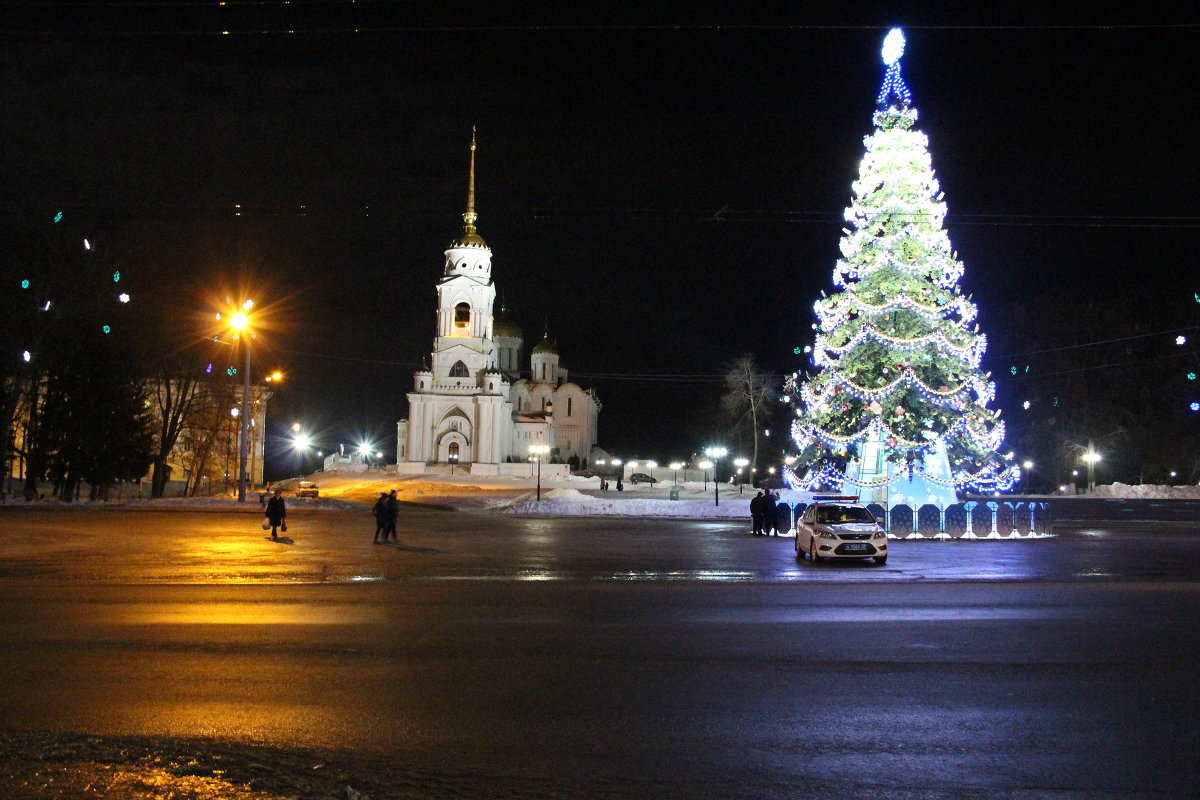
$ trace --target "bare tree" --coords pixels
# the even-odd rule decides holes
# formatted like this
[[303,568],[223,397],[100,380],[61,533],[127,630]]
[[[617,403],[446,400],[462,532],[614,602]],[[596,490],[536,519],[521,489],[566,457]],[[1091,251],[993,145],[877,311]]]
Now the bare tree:
[[152,398],[156,413],[157,431],[153,467],[151,497],[162,498],[169,477],[168,460],[183,430],[191,421],[199,383],[200,370],[177,369],[171,370],[164,367],[160,369],[153,383]]
[[750,475],[752,479],[757,468],[761,427],[767,416],[766,405],[773,391],[771,377],[760,371],[752,355],[744,354],[733,361],[726,369],[724,375],[724,393],[721,401],[723,410],[730,418],[735,429],[740,431],[748,429],[752,434],[753,448]]

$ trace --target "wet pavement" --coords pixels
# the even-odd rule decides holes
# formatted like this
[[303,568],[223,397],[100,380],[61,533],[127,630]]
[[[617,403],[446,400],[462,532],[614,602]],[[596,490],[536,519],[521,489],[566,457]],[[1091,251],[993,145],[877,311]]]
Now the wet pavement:
[[266,539],[255,514],[172,511],[17,510],[0,513],[0,797],[348,797],[348,787],[369,797],[862,797],[1100,798],[1191,797],[1200,781],[1200,701],[1191,653],[1200,652],[1200,531],[1080,529],[1046,539],[971,542],[895,541],[887,564],[796,562],[791,538],[752,537],[739,525],[715,522],[541,518],[405,509],[397,545],[373,545],[367,511],[295,510],[283,544]]

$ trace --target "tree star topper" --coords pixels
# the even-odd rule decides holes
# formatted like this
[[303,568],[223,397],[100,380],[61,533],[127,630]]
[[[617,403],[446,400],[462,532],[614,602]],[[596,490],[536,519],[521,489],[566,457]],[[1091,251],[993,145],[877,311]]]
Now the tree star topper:
[[903,54],[905,46],[905,38],[901,29],[895,28],[889,32],[885,38],[882,49],[882,55],[884,63],[889,66],[899,61]]

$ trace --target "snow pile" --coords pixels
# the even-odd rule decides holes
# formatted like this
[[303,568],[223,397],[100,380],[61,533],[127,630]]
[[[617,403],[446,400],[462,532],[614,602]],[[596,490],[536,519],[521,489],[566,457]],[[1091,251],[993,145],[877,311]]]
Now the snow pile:
[[509,513],[572,516],[616,516],[673,517],[728,519],[744,519],[749,522],[749,497],[735,495],[727,500],[723,499],[718,507],[710,497],[678,500],[624,497],[621,493],[609,493],[599,497],[588,495],[574,489],[557,488],[541,491],[541,501],[536,500],[536,492],[529,492],[512,499],[496,502],[491,505],[492,509]]
[[1130,499],[1200,499],[1200,486],[1138,485],[1130,485],[1116,482],[1112,484],[1096,486],[1089,496],[1094,497]]

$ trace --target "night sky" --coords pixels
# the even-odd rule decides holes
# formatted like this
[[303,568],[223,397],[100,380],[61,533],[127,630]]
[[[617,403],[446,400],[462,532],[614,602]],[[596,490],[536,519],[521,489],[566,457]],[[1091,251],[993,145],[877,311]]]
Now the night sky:
[[[255,347],[259,365],[282,368],[288,377],[270,411],[273,429],[299,420],[329,448],[371,434],[390,452],[413,372],[431,350],[443,250],[463,225],[471,126],[476,124],[478,229],[493,250],[493,278],[531,347],[547,326],[574,381],[597,388],[602,404],[599,445],[628,457],[680,458],[708,444],[723,365],[744,352],[778,374],[804,367],[792,348],[811,342],[812,302],[830,284],[841,230],[883,70],[878,49],[889,26],[902,25],[909,42],[902,64],[949,208],[948,226],[996,366],[1027,345],[1030,299],[1054,300],[1067,319],[1086,303],[1125,304],[1148,320],[1200,289],[1196,263],[1199,16],[1046,9],[1033,16],[1002,12],[924,10],[905,3],[883,13],[845,3],[815,12],[802,5],[739,4],[723,13],[650,3],[585,12],[537,2],[512,7],[448,2],[118,3],[4,4],[0,40],[0,202],[11,225],[48,225],[56,211],[86,222],[128,273],[136,302],[176,305],[181,324],[192,324],[232,287],[246,286],[272,320]],[[1020,396],[998,373],[1002,401]]]

